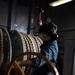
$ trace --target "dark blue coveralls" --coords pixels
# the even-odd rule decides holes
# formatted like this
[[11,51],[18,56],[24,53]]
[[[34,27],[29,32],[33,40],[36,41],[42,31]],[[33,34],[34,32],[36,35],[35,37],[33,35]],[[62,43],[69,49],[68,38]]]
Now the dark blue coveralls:
[[[58,47],[57,40],[50,40],[45,42],[40,46],[41,50],[40,54],[42,54],[46,56],[49,60],[53,62],[54,65],[56,65],[58,53]],[[35,66],[35,70],[33,74],[31,75],[53,75],[53,74],[48,66],[44,60],[40,58],[36,57],[37,58],[33,58],[31,59]]]

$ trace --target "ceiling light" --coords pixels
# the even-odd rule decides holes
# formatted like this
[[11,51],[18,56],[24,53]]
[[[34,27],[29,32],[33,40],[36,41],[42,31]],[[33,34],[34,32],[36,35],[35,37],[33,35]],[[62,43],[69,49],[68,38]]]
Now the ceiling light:
[[65,3],[72,1],[73,0],[59,0],[54,2],[53,2],[49,4],[49,5],[53,7],[58,6]]

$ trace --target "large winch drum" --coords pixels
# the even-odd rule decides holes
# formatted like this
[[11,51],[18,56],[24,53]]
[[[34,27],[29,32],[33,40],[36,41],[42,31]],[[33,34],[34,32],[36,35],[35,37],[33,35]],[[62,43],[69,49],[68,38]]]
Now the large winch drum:
[[[30,35],[26,34],[22,32],[18,32],[17,30],[12,30],[9,32],[6,30],[8,29],[0,28],[0,65],[1,65],[9,61],[10,61],[16,56],[22,53],[27,52],[35,52],[39,53],[40,51],[40,46],[43,42],[42,41],[38,36]],[[28,67],[23,67],[23,69],[27,75],[29,72],[29,74],[32,73],[33,69],[34,68]],[[26,60],[30,58],[34,58],[36,56],[32,55],[28,55],[30,56],[25,56],[20,58],[19,60]]]
[[[12,44],[12,56],[14,57],[24,52],[38,52],[39,54],[40,50],[40,45],[43,43],[41,39],[37,36],[25,34],[26,33],[15,31],[17,30],[12,30],[10,33],[11,40]],[[20,59],[21,60],[26,60],[30,58],[31,58],[35,57],[33,55],[31,56],[26,56]]]
[[3,63],[7,63],[5,62],[11,61],[12,55],[12,48],[10,36],[8,31],[6,31],[8,30],[4,28],[0,28],[0,65]]

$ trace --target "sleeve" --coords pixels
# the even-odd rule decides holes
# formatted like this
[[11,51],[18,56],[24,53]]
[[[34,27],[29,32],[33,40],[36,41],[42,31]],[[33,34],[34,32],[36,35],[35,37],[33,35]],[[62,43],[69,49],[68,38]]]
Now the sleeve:
[[[43,54],[47,59],[52,60],[53,58],[53,50],[54,48],[53,47],[55,46],[51,45],[47,45],[49,46],[44,46],[46,47],[41,48],[41,50],[40,54]],[[34,64],[35,67],[39,67],[46,63],[43,59],[36,57],[37,58],[33,58],[31,59]]]
[[30,60],[34,63],[34,67],[38,67],[40,63],[41,59],[37,57],[33,58]]
[[45,54],[46,52],[46,57],[50,60],[54,62],[56,62],[57,57],[58,53],[58,48],[57,41],[53,41],[50,46],[49,48],[48,46],[49,50],[49,54],[46,50]]

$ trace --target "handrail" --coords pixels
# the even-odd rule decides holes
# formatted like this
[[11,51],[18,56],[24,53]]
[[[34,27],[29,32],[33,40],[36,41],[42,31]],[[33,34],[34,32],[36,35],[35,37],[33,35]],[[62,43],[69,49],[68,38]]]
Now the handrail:
[[[10,75],[11,68],[13,65],[13,64],[17,67],[15,68],[18,68],[19,73],[20,71],[20,69],[22,73],[19,74],[21,75],[25,75],[22,71],[20,67],[18,63],[16,63],[16,60],[20,57],[26,55],[35,55],[40,58],[41,58],[46,61],[46,62],[54,74],[55,75],[59,75],[59,73],[57,69],[50,60],[48,60],[45,56],[38,53],[32,52],[25,52],[27,53],[23,53],[16,56],[10,63],[7,70],[7,74],[5,75]],[[18,66],[16,66],[16,65],[17,65]]]

